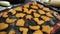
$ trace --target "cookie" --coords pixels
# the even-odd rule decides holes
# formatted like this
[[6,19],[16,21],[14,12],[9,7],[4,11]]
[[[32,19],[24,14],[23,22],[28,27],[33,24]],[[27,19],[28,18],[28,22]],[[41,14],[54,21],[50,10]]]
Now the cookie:
[[11,24],[15,22],[16,20],[17,19],[13,19],[7,18],[6,21],[8,24]]
[[23,12],[27,13],[29,11],[28,8],[23,8],[24,11]]
[[44,25],[46,26],[42,26],[42,31],[48,33],[49,34],[51,31],[51,27],[48,25]]
[[3,31],[4,32],[0,32],[0,34],[7,34],[7,32]]
[[37,22],[40,20],[37,18],[33,18],[34,21]]
[[40,14],[44,14],[46,13],[42,10],[38,10],[38,13]]
[[39,25],[44,24],[44,21],[42,20],[40,20],[36,23]]
[[51,11],[50,10],[49,8],[45,7],[42,9],[47,12]]
[[24,32],[21,34],[27,34],[28,30],[28,28],[21,27],[20,26],[19,31]]
[[13,16],[14,15],[16,14],[16,10],[13,9],[7,12],[11,12]]
[[29,28],[32,30],[39,30],[40,28],[40,26],[36,25],[38,26],[31,26],[30,24]]
[[40,9],[43,9],[45,7],[43,5],[39,4],[37,4]]
[[2,17],[6,18],[7,16],[8,18],[8,12],[3,12]]
[[46,15],[47,16],[52,18],[53,17],[54,17],[51,13],[47,12]]
[[22,18],[26,15],[23,13],[17,13],[15,16],[18,18]]
[[49,17],[45,16],[41,16],[41,18],[45,21],[49,21],[51,19]]
[[33,13],[34,17],[40,17],[40,14],[36,13]]
[[0,23],[0,30],[2,30],[7,29],[9,25],[4,23]]
[[44,33],[40,30],[36,30],[36,31],[32,33],[34,34],[42,34]]
[[38,8],[37,6],[31,6],[31,8],[35,9],[39,9]]
[[25,22],[23,19],[18,19],[20,20],[17,20],[16,26],[24,26]]
[[27,15],[25,16],[27,20],[28,18],[30,21],[33,17],[31,15]]
[[17,33],[13,30],[10,30],[8,34],[15,34]]
[[20,6],[18,7],[13,9],[17,11],[22,11],[22,6]]

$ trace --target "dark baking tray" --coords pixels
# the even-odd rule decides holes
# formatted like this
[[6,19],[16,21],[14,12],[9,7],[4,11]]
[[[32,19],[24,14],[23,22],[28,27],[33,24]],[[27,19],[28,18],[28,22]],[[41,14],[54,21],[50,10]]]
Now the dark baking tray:
[[[20,28],[15,26],[16,22],[12,24],[9,24],[9,28],[8,26],[7,30],[2,30],[4,31],[8,32],[6,33],[8,34],[11,29],[13,29],[16,33],[17,34],[21,34],[21,31],[20,33],[18,28]],[[50,25],[52,28],[55,24],[52,23],[58,23],[59,21],[54,18],[53,18],[48,22],[46,22],[43,24],[42,25]],[[31,20],[26,20],[25,16],[24,18],[25,22],[25,26],[23,26],[28,28],[29,25],[37,25],[34,20],[33,22],[33,19]],[[31,33],[35,31],[29,29],[28,34],[33,34]],[[1,17],[0,20],[3,22],[5,22],[6,19]],[[11,18],[14,18],[19,19],[15,17],[10,17],[12,16],[10,12],[9,14],[10,19]],[[44,6],[49,7],[47,6],[43,4]],[[39,4],[42,4],[40,3],[36,2]],[[21,6],[24,5],[23,3]],[[40,31],[42,29],[41,27]],[[15,7],[11,7],[14,8],[15,8]],[[52,10],[51,7],[50,9]],[[31,3],[30,1],[29,3]],[[15,6],[17,7],[19,6]],[[6,11],[8,11],[7,9]],[[45,32],[44,34],[46,34]],[[54,11],[55,11],[55,10],[54,9]],[[40,18],[39,17],[39,19],[40,19]],[[1,32],[1,31],[0,30],[0,32]],[[40,25],[40,26],[41,26],[41,25]]]

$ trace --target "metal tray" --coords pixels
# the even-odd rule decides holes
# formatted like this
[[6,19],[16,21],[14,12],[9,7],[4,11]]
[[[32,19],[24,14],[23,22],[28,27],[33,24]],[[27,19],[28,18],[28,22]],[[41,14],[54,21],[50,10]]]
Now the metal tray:
[[[19,30],[18,28],[20,27],[15,26],[16,22],[12,24],[9,24],[9,26],[6,30],[2,30],[7,32],[7,34],[8,34],[11,29],[13,29],[16,33],[17,34],[22,34]],[[41,25],[50,25],[52,28],[55,24],[52,23],[58,23],[59,21],[54,18],[52,18],[49,22],[45,22],[45,23]],[[28,28],[29,25],[38,25],[34,22],[36,21],[30,20],[26,20],[25,16],[23,19],[25,20],[25,25],[23,26]],[[8,14],[10,18],[16,18],[18,21],[18,18],[12,16],[10,12],[9,14]],[[2,18],[1,16],[0,20],[3,22],[5,22],[6,18]],[[28,34],[32,34],[33,30],[30,30],[29,28]],[[21,6],[24,5],[23,3]],[[42,29],[41,27],[40,31]],[[42,3],[37,3],[40,4]],[[45,6],[44,3],[43,5]],[[30,1],[29,3],[31,3]],[[14,6],[13,8],[15,8]],[[45,32],[44,34],[46,34]],[[47,6],[46,5],[46,7],[47,7]],[[50,7],[50,9],[51,9],[51,8]],[[6,9],[6,11],[7,11],[7,10]],[[1,32],[1,31],[0,30],[0,32]]]

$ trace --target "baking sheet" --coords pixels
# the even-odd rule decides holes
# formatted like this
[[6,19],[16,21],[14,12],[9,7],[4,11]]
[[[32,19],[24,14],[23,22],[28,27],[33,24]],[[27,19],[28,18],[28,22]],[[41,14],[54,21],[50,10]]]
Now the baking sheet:
[[[8,34],[11,29],[15,30],[16,34],[21,34],[21,32],[17,29],[20,28],[15,26],[16,23],[12,23],[14,24],[9,24],[9,28],[6,29],[8,30],[2,30],[8,32]],[[26,20],[26,18],[24,18],[25,22],[25,26],[23,27],[28,27],[30,25],[38,25],[32,20]],[[47,24],[51,26],[52,28],[54,26],[53,22],[56,23],[60,22],[54,18],[53,18],[48,22],[47,22],[42,25],[47,25]],[[14,18],[19,19],[17,18],[12,16],[10,12],[9,14],[10,19],[11,18]],[[0,20],[3,22],[5,22],[5,18],[2,18],[1,16]],[[33,31],[29,29],[28,34],[32,34]],[[30,1],[29,3],[31,3]],[[14,6],[13,8],[15,8]],[[39,3],[38,2],[38,4],[39,4]],[[41,3],[40,2],[40,4],[41,4]],[[24,4],[23,3],[23,5],[24,5]],[[21,4],[21,6],[22,6],[22,5]],[[45,6],[45,5],[44,4],[44,6]],[[46,5],[46,7],[47,7],[47,6]],[[50,7],[50,9],[51,9],[51,8]],[[54,10],[53,9],[53,11],[54,11]],[[41,29],[42,29],[42,28],[41,27]]]

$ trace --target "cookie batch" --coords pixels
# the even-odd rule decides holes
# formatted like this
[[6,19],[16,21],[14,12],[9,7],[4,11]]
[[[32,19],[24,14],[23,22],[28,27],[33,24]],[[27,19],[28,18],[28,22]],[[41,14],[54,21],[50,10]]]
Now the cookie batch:
[[[46,22],[48,23],[52,17],[53,19],[54,17],[51,12],[51,10],[47,7],[44,6],[44,5],[36,3],[37,2],[33,2],[30,4],[26,4],[22,6],[17,7],[5,12],[3,12],[3,14],[0,18],[1,19],[0,24],[0,34],[14,34],[18,33],[14,30],[9,30],[9,32],[4,31],[7,30],[8,30],[8,29],[11,24],[15,24],[13,25],[11,26],[13,26],[22,34],[29,34],[29,32],[32,34],[50,34],[51,28],[49,25],[44,25],[45,21]],[[3,19],[3,20],[2,21],[2,19]],[[11,29],[12,29],[12,28],[11,27]]]

